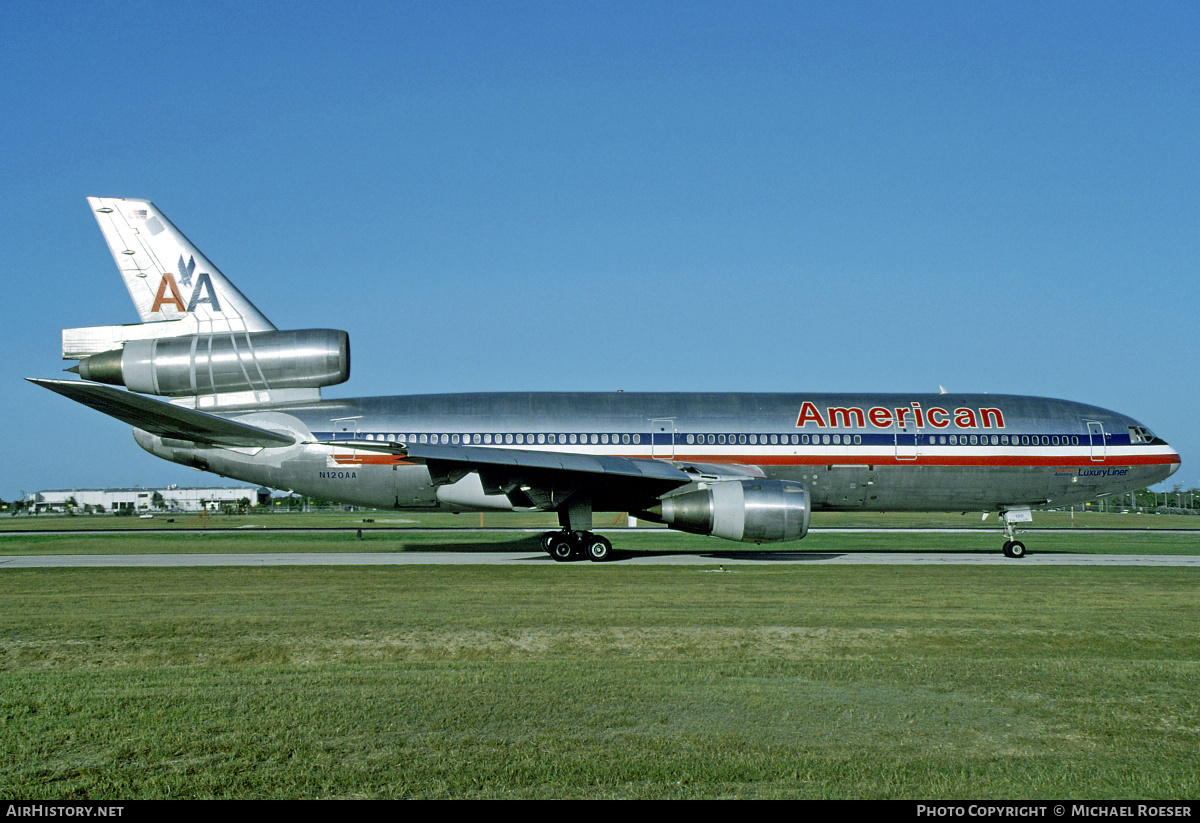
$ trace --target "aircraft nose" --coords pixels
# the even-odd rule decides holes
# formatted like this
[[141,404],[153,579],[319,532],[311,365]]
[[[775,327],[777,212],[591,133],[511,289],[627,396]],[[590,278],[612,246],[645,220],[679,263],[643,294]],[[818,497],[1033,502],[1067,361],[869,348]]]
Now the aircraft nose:
[[1172,448],[1170,456],[1171,461],[1168,465],[1168,471],[1164,479],[1168,478],[1181,468],[1181,457],[1179,453]]

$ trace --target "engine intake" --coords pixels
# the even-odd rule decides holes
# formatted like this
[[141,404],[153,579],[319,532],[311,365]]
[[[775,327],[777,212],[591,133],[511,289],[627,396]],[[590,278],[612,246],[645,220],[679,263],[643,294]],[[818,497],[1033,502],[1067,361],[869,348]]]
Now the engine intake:
[[809,493],[803,484],[787,481],[763,479],[747,479],[689,484],[660,498],[660,505],[638,515],[686,532],[716,536],[731,540],[756,543],[789,541],[803,538],[808,530],[810,511]]
[[77,371],[84,379],[126,387],[135,392],[171,396],[191,396],[250,390],[317,388],[342,383],[350,377],[349,339],[347,332],[327,329],[203,334],[129,341],[122,349],[93,355],[80,361]]

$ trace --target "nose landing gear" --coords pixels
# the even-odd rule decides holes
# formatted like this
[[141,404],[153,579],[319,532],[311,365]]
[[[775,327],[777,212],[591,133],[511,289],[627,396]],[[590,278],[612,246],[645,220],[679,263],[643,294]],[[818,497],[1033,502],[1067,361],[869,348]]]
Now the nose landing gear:
[[1017,560],[1026,556],[1026,548],[1023,542],[1016,539],[1016,522],[1032,522],[1032,514],[1030,508],[1019,508],[1000,511],[1000,518],[1005,530],[1006,540],[1002,547],[1003,556]]
[[1003,543],[1002,551],[1005,557],[1019,559],[1025,556],[1026,550],[1024,544],[1020,541],[1010,540]]

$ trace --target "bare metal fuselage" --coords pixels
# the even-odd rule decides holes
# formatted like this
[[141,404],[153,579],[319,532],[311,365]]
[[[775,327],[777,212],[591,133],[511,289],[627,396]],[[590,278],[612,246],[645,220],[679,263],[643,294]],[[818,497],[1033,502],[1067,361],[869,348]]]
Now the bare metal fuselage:
[[[362,447],[366,443],[456,446],[651,459],[693,466],[717,479],[723,470],[803,483],[809,490],[813,510],[996,510],[1039,505],[1069,505],[1158,483],[1178,467],[1180,457],[1136,421],[1109,410],[1062,400],[1004,395],[614,393],[451,394],[327,400],[227,416],[296,434],[297,444],[279,449],[200,448],[138,432],[138,442],[157,456],[241,480],[323,498],[396,509],[523,510],[538,508],[507,494],[489,494],[472,475],[439,479],[426,463]],[[635,511],[653,504],[615,485],[610,495],[596,495],[594,510]],[[346,447],[316,444],[345,439]]]

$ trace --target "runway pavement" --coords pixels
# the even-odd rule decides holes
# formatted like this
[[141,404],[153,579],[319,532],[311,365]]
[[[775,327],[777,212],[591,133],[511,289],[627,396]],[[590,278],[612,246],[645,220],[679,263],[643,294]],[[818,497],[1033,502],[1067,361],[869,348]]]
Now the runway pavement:
[[618,553],[614,560],[604,564],[591,563],[586,560],[557,564],[546,554],[538,552],[479,552],[429,551],[362,553],[136,554],[132,555],[36,555],[0,557],[0,569],[94,567],[191,567],[216,566],[353,565],[559,565],[569,568],[599,568],[616,565],[700,565],[704,566],[834,564],[871,565],[1001,565],[1019,567],[1050,566],[1115,566],[1200,567],[1200,556],[1156,555],[1110,555],[1057,553],[1031,554],[1019,560],[1005,558],[1001,553],[953,552],[824,552],[788,551],[754,552],[737,550],[699,553],[672,552],[668,553],[636,552]]

